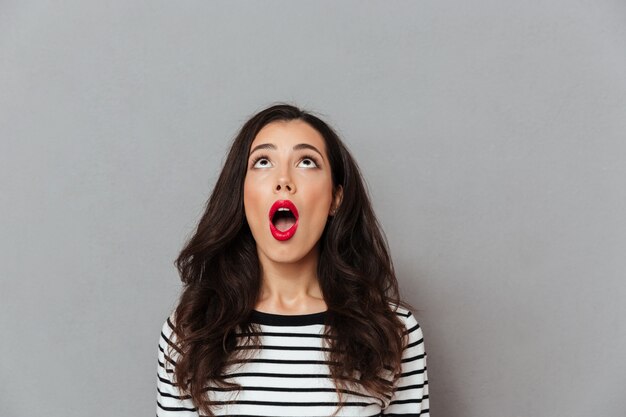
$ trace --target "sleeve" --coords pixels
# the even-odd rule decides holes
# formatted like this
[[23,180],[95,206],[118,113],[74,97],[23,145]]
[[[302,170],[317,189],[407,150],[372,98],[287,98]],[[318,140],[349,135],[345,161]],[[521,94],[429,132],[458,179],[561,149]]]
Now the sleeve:
[[157,391],[157,398],[156,417],[198,417],[199,415],[189,395],[184,395],[179,392],[178,385],[175,383],[173,374],[178,352],[178,348],[176,344],[171,317],[164,324],[161,331],[158,348]]
[[408,315],[405,319],[409,339],[402,356],[402,366],[401,375],[396,383],[396,387],[393,395],[387,407],[382,411],[382,415],[391,416],[403,416],[407,417],[426,416],[430,417],[429,410],[428,379],[427,374],[426,361],[427,357],[421,328],[412,313],[409,310]]

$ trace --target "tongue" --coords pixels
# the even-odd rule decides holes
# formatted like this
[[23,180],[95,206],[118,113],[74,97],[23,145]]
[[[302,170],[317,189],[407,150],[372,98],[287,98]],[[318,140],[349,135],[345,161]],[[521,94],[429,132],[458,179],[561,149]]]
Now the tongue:
[[283,232],[287,230],[292,227],[295,223],[295,219],[291,217],[286,217],[288,218],[281,218],[277,219],[274,225],[279,231]]

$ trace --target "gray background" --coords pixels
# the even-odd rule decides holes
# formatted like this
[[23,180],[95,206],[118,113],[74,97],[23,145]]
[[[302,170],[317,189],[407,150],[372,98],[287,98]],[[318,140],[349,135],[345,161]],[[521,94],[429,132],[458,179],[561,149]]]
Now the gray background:
[[339,131],[360,164],[391,248],[404,297],[417,306],[427,344],[432,416],[624,416],[626,385],[625,228],[626,190],[626,4],[622,1],[478,1],[159,2],[9,1],[0,2],[0,239],[0,416],[154,416],[158,336],[161,325],[175,303],[180,287],[173,261],[196,223],[222,164],[229,141],[249,115],[277,101],[289,101],[318,112]]

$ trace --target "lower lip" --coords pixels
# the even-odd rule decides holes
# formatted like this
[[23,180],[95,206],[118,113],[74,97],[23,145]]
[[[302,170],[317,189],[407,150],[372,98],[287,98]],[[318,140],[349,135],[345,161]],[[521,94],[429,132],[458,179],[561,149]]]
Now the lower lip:
[[284,241],[290,239],[295,233],[298,226],[298,221],[297,219],[293,226],[288,229],[285,231],[281,231],[277,229],[271,221],[270,222],[270,229],[272,236],[276,239],[280,241]]

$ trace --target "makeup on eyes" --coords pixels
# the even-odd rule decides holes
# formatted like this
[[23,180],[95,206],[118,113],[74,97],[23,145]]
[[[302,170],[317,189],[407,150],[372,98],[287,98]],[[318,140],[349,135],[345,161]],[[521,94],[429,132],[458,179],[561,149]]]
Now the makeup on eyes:
[[[319,159],[314,156],[309,154],[305,154],[300,157],[299,161],[300,161],[308,159],[312,161],[317,166],[311,166],[311,168],[319,168],[320,166]],[[265,159],[269,160],[270,159],[268,155],[264,154],[260,154],[260,155],[255,156],[252,160],[250,164],[250,168],[254,168],[254,165],[260,160]]]

